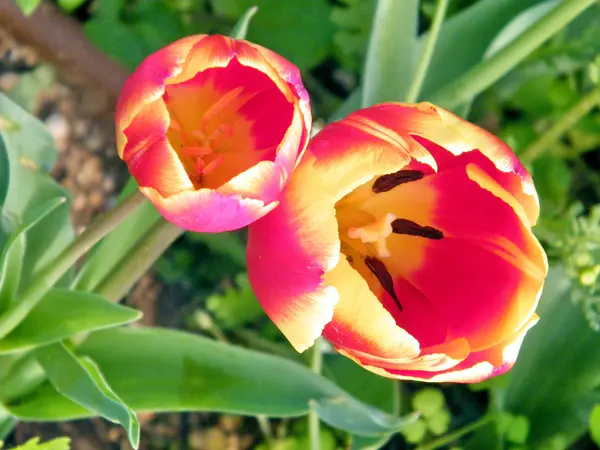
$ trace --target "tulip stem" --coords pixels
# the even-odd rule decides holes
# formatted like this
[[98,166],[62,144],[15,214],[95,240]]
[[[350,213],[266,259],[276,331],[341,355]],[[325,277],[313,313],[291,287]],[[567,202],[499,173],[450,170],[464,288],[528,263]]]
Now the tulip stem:
[[562,115],[560,119],[547,129],[543,133],[539,138],[522,152],[519,156],[523,162],[530,162],[534,160],[538,157],[575,125],[581,118],[600,103],[600,83],[593,90],[584,96],[574,105]]
[[415,450],[435,450],[441,447],[446,446],[466,435],[496,420],[496,415],[492,414],[488,414],[480,419],[463,427],[420,446]]
[[110,273],[95,290],[96,293],[111,301],[116,302],[120,301],[131,289],[139,279],[154,263],[165,251],[184,231],[184,230],[162,219],[158,223],[153,226],[138,242],[130,252]]
[[0,338],[4,337],[14,329],[40,301],[43,297],[65,274],[74,264],[98,242],[120,223],[139,208],[147,199],[137,190],[122,203],[98,218],[89,226],[66,248],[60,256],[39,273],[15,302],[13,307],[0,316]]
[[[311,403],[308,415],[309,441],[311,450],[320,450],[320,424],[318,415],[314,406],[311,401]],[[323,343],[322,338],[317,338],[313,346],[312,353],[311,363],[310,367],[313,373],[320,374],[322,369],[323,355]]]
[[598,0],[570,0],[560,2],[542,18],[535,23],[520,35],[492,56],[480,63],[464,74],[437,91],[429,100],[437,105],[452,109],[469,102],[477,95],[489,87],[512,69],[546,41],[574,19],[587,8]]
[[448,0],[437,0],[437,5],[430,29],[428,38],[416,72],[414,76],[406,98],[406,102],[413,103],[417,101],[419,97],[433,54],[446,12],[448,4]]

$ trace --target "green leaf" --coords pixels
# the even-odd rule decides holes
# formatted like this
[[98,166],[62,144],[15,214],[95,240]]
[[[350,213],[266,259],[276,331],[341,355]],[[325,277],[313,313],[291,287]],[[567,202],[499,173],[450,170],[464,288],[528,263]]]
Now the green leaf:
[[[306,367],[285,359],[255,352],[190,334],[165,329],[117,328],[92,334],[78,349],[78,353],[92,358],[98,365],[115,392],[132,408],[139,411],[218,411],[252,415],[260,414],[279,417],[307,415],[310,401],[314,403],[323,420],[330,425],[356,434],[361,433],[373,436],[382,436],[400,429],[408,422],[361,403],[330,381],[313,373]],[[30,420],[61,420],[90,416],[90,412],[64,399],[47,384],[25,397],[5,405],[15,417]],[[37,354],[47,354],[45,348]]]
[[232,30],[230,34],[231,37],[237,39],[245,39],[247,34],[250,21],[259,9],[255,6],[248,8],[248,9],[240,19]]
[[427,419],[434,417],[441,411],[445,409],[445,399],[443,394],[440,389],[432,388],[424,388],[415,393],[412,402],[413,408],[421,413]]
[[53,439],[53,440],[42,443],[39,443],[40,439],[36,437],[29,440],[24,444],[20,446],[14,448],[11,450],[70,450],[70,439],[65,437]]
[[[545,0],[480,0],[444,22],[441,29],[420,97],[426,100],[430,100],[431,95],[436,91],[461,75],[483,60],[483,56],[495,36],[519,13],[536,4],[540,3]],[[336,113],[334,119],[339,119],[360,107],[361,89],[356,89],[341,106],[340,111]],[[418,37],[414,54],[422,54],[428,38],[428,33],[423,33]],[[477,39],[472,38],[477,35]]]
[[139,441],[139,424],[134,412],[126,406],[112,390],[95,364],[90,359],[78,360],[62,343],[56,343],[36,350],[36,356],[54,387],[59,392],[69,399],[92,412],[96,413],[113,422],[121,424],[128,433],[129,440],[133,447],[137,448]]
[[[114,230],[99,243],[87,258],[78,273],[71,287],[75,290],[91,292],[98,288],[101,284],[143,237],[162,217],[150,202],[146,202],[117,226]],[[138,189],[134,179],[130,179],[119,198],[119,204],[129,195]]]
[[24,218],[24,223],[12,234],[0,255],[0,314],[6,311],[17,296],[19,285],[20,283],[27,243],[26,239],[28,231],[66,201],[66,198],[59,197],[50,199],[38,207],[28,212]]
[[511,42],[548,13],[551,9],[557,5],[560,0],[549,0],[542,3],[532,6],[514,17],[494,38],[484,54],[484,59],[492,56]]
[[0,403],[9,402],[29,393],[35,389],[40,387],[47,379],[33,352],[14,355],[0,355],[5,362],[8,356],[14,357],[13,361],[9,361],[10,365],[3,375],[0,385]]
[[0,136],[0,211],[2,210],[8,191],[10,179],[10,169],[8,153],[5,145],[1,135]]
[[237,0],[233,2],[226,0],[210,0],[216,15],[236,22],[242,14],[254,5],[260,12],[253,18],[252,25],[249,29],[247,39],[264,46],[282,55],[298,66],[302,70],[307,70],[315,66],[326,58],[333,33],[333,25],[329,19],[332,8],[328,0],[302,0],[301,6],[295,1],[261,0]]
[[600,447],[600,404],[594,405],[594,407],[590,415],[589,424],[590,435],[595,444]]
[[600,399],[595,393],[600,386],[600,374],[597,369],[600,365],[600,334],[590,329],[580,306],[571,301],[573,285],[561,267],[555,267],[550,270],[537,312],[541,320],[527,334],[520,351],[517,363],[508,375],[509,379],[506,387],[496,390],[500,402],[510,414],[527,416],[531,425],[528,442],[533,447],[546,443],[559,435],[570,442],[585,433],[589,416],[594,406]]
[[60,7],[64,10],[68,12],[72,12],[73,11],[82,5],[85,1],[86,0],[58,0],[58,3]]
[[[379,450],[385,446],[385,445],[390,439],[392,435],[387,435],[382,438],[378,437],[352,436],[350,450]],[[412,425],[407,425],[406,429],[407,428]]]
[[[4,213],[14,218],[17,223],[25,223],[27,215],[48,201],[60,198],[68,198],[67,192],[52,179],[48,173],[55,161],[56,151],[52,137],[42,123],[14,103],[0,92],[0,136],[3,140],[8,155],[10,167],[10,184],[3,208]],[[68,203],[63,203],[45,217],[27,233],[27,247],[25,253],[21,283],[26,284],[43,267],[54,259],[72,240],[74,235],[70,220]]]
[[362,86],[362,103],[363,107],[386,101],[400,101],[404,100],[410,85],[413,73],[413,63],[418,24],[418,0],[378,0],[370,39],[367,53]]
[[[534,5],[540,3],[545,0],[481,0],[445,21],[442,27],[423,88],[422,97],[427,99],[437,90],[460,76],[481,61],[491,42],[508,23],[521,12]],[[425,33],[419,37],[417,53],[421,54],[429,34]]]
[[26,16],[31,15],[37,7],[41,2],[41,0],[17,0],[17,4]]
[[397,415],[399,408],[399,400],[398,383],[394,380],[378,376],[368,371],[349,359],[341,355],[335,353],[324,355],[324,365],[323,372],[325,376],[334,382],[340,387],[361,401],[391,414]]
[[139,311],[112,303],[97,295],[93,294],[62,289],[51,289],[41,301],[13,331],[0,341],[0,354],[16,352],[63,340],[82,332],[87,332],[125,324],[139,319],[141,315]]
[[432,102],[451,109],[470,101],[477,95],[505,75],[551,37],[557,33],[597,0],[570,0],[558,4],[543,17],[491,57],[481,62],[437,91],[430,97]]
[[0,449],[2,440],[6,438],[13,430],[17,423],[17,420],[9,414],[2,408],[0,406]]

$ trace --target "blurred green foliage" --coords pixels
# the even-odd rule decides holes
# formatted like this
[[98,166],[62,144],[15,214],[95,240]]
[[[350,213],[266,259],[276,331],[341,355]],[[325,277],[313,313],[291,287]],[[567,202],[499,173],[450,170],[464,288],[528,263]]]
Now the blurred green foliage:
[[[70,450],[70,439],[66,438],[59,438],[48,441],[41,443],[39,438],[32,438],[24,444],[17,447],[12,448],[11,450]],[[0,448],[3,448],[2,442],[0,440]]]
[[[586,95],[598,86],[600,75],[600,6],[595,5],[475,100],[468,118],[497,134],[524,158],[535,179],[542,215],[535,231],[547,250],[552,265],[560,265],[559,282],[568,284],[560,298],[546,303],[554,308],[547,324],[567,316],[581,327],[569,334],[558,326],[549,331],[540,322],[526,342],[524,359],[515,368],[516,377],[503,376],[475,386],[471,391],[409,385],[402,405],[398,404],[397,383],[373,375],[338,354],[326,354],[323,374],[365,403],[394,414],[419,411],[421,416],[401,431],[406,442],[425,446],[450,433],[458,433],[452,442],[469,448],[566,449],[580,438],[588,422],[590,439],[600,447],[600,411],[597,379],[600,375],[584,366],[555,360],[554,352],[596,354],[600,325],[600,157],[600,111],[596,106],[538,155],[528,158],[530,148]],[[260,8],[251,25],[248,39],[277,51],[299,66],[319,117],[328,117],[358,84],[371,31],[375,0],[302,0],[302,13],[296,1],[266,0],[56,0],[66,12],[86,8],[85,33],[98,47],[132,70],[146,55],[185,35],[200,33],[226,33],[247,8],[255,4]],[[307,357],[294,353],[275,326],[265,318],[248,283],[244,254],[245,234],[239,232],[216,235],[185,234],[158,263],[155,269],[163,284],[182,290],[187,305],[176,313],[186,315],[184,322],[189,328],[211,334],[222,341],[242,342],[249,347],[299,361]],[[305,420],[286,422],[281,433],[256,448],[296,449],[307,448]],[[21,78],[21,86],[10,95],[26,106],[33,92],[55,76],[41,68]],[[437,1],[421,0],[419,31],[427,31]],[[340,436],[331,428],[321,427],[321,449],[339,448]],[[477,0],[449,0],[447,19],[462,13]],[[23,9],[30,11],[39,3],[35,0],[18,0]],[[475,435],[459,433],[474,424]],[[352,439],[357,448],[363,448],[360,439]],[[531,0],[527,5],[543,4]],[[514,1],[515,11],[522,7]],[[6,165],[0,159],[0,171]]]

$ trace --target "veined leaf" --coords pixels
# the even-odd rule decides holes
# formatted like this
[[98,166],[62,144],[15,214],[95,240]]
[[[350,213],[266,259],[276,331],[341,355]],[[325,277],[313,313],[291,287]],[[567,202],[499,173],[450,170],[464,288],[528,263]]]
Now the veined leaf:
[[129,439],[133,447],[137,448],[139,441],[139,424],[134,412],[124,404],[108,385],[97,366],[90,359],[78,360],[62,343],[56,343],[41,348],[35,351],[37,358],[55,389],[66,397],[84,408],[109,420],[122,425],[127,431]]
[[[328,380],[313,373],[306,367],[286,359],[259,353],[186,333],[156,328],[117,328],[92,334],[78,349],[78,353],[92,358],[98,365],[112,388],[125,403],[137,411],[218,411],[252,415],[260,414],[279,417],[307,415],[309,404],[314,404],[324,422],[353,433],[381,437],[399,430],[407,423],[407,419],[398,418],[362,403]],[[61,396],[51,385],[47,384],[17,402],[9,402],[6,406],[16,417],[29,420],[62,420],[90,416],[91,412]]]
[[22,351],[68,338],[82,332],[87,332],[129,323],[140,318],[141,313],[136,310],[112,303],[99,296],[94,294],[63,289],[51,289],[41,301],[13,331],[0,341],[0,354]]

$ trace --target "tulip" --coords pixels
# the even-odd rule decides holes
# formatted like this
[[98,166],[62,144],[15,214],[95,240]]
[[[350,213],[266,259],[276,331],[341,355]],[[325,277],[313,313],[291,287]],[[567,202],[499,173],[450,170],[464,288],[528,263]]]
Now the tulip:
[[261,217],[277,206],[277,199],[303,152],[308,139],[311,117],[308,95],[301,81],[299,70],[287,60],[271,51],[255,44],[218,35],[198,35],[181,39],[147,57],[126,82],[117,105],[116,124],[118,152],[142,191],[167,220],[185,229],[198,232],[218,232],[241,228]]
[[538,321],[535,311],[547,269],[546,255],[531,231],[539,213],[538,198],[530,176],[506,144],[491,134],[441,108],[425,103],[414,105],[389,103],[366,108],[324,128],[309,144],[307,152],[282,195],[278,209],[250,226],[247,258],[250,282],[264,310],[298,351],[306,350],[321,335],[343,354],[369,370],[386,377],[437,382],[476,382],[507,371],[514,363],[525,332]]

